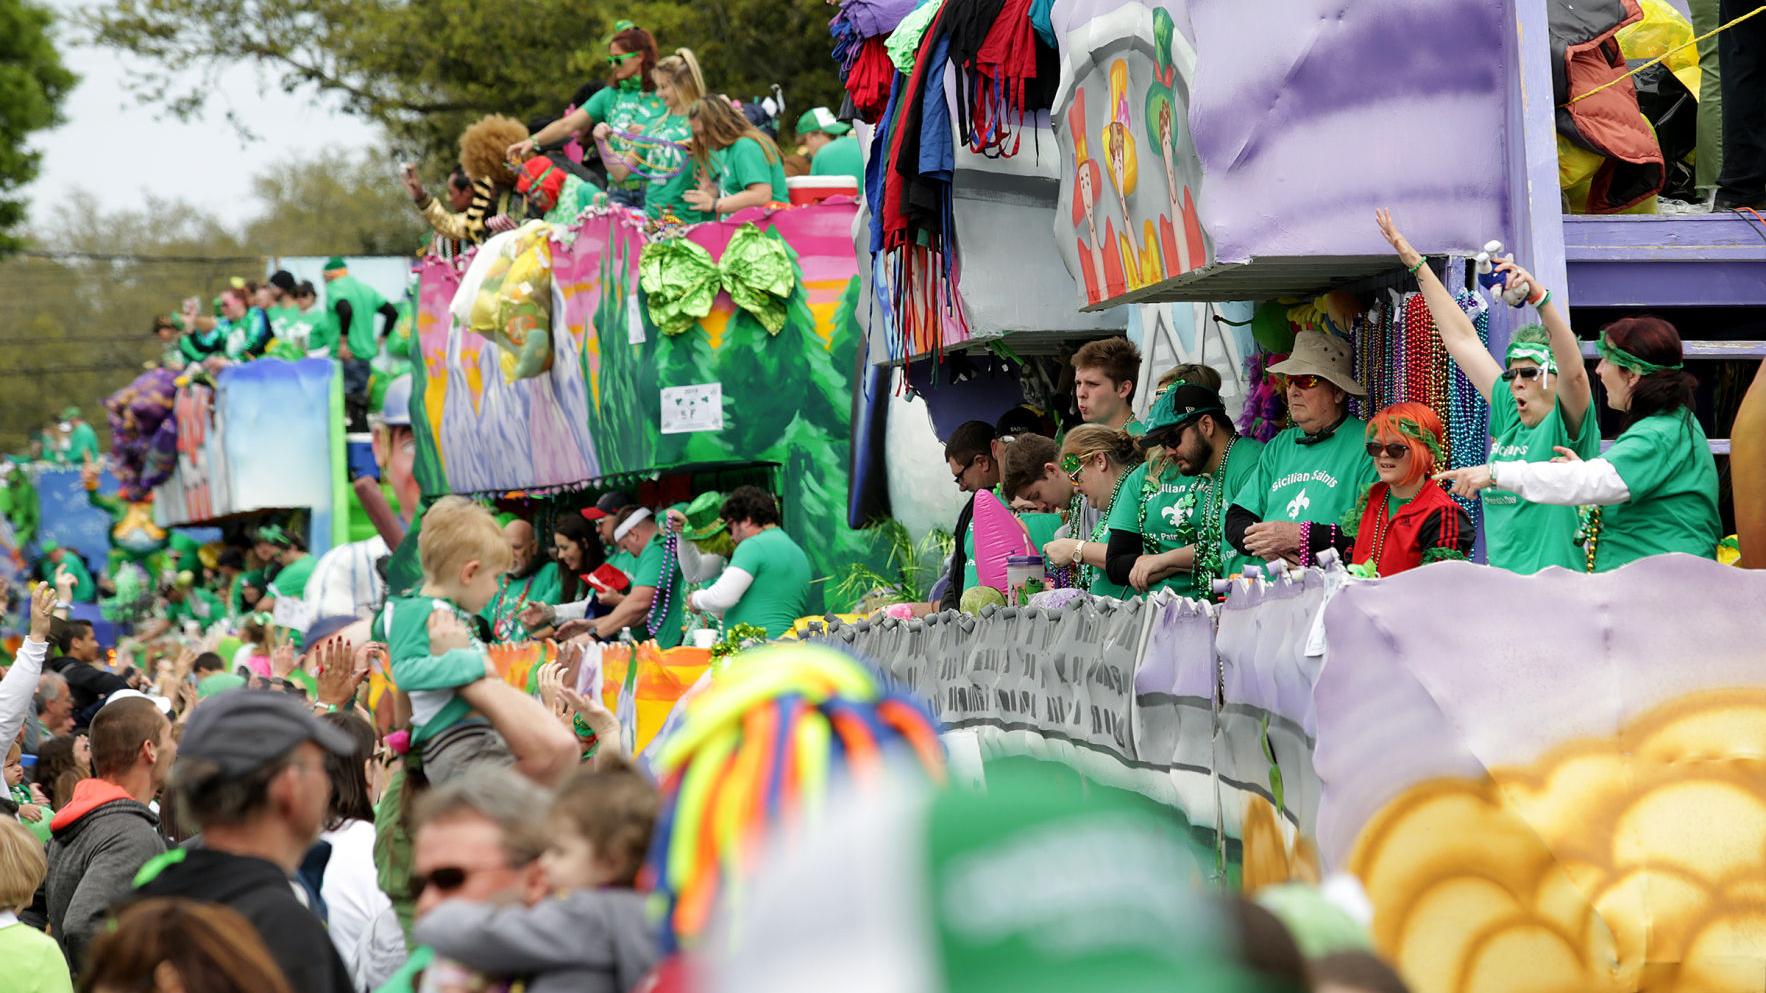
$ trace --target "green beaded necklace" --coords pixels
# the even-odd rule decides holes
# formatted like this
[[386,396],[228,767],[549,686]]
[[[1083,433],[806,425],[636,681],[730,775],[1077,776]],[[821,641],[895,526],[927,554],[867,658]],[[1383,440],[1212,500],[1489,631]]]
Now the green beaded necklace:
[[[1088,541],[1094,543],[1107,543],[1108,519],[1108,508],[1114,507],[1126,480],[1127,472],[1120,472],[1113,489],[1108,507],[1101,508],[1099,519],[1090,533]],[[1079,588],[1089,590],[1096,580],[1097,568],[1082,561],[1078,564],[1077,583]],[[1143,503],[1142,522],[1144,528],[1144,505]]]

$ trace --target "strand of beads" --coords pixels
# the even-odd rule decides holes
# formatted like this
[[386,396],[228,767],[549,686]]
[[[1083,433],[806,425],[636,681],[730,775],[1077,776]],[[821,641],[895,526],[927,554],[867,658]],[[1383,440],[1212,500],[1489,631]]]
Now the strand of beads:
[[1213,581],[1222,573],[1223,565],[1220,549],[1222,539],[1220,518],[1224,509],[1226,472],[1233,448],[1237,440],[1236,435],[1229,441],[1218,469],[1205,479],[1210,491],[1204,501],[1204,515],[1195,544],[1196,550],[1191,572],[1191,590],[1206,599],[1213,599]]
[[679,534],[671,530],[667,532],[664,541],[664,552],[658,588],[646,617],[645,626],[649,637],[655,638],[671,609],[676,586]]
[[1587,573],[1592,574],[1596,571],[1597,557],[1597,548],[1602,527],[1602,508],[1596,505],[1578,507],[1580,526],[1575,536],[1575,543],[1583,548],[1585,557],[1585,568]]
[[[1486,458],[1489,406],[1467,378],[1463,369],[1454,362],[1448,400],[1447,417],[1450,468],[1463,468],[1483,463]],[[1457,296],[1457,301],[1477,330],[1480,342],[1488,350],[1489,332],[1489,310],[1475,294],[1462,290]],[[1482,500],[1455,496],[1455,500],[1469,515],[1475,529],[1482,526]]]
[[[1109,510],[1100,514],[1098,522],[1094,525],[1088,540],[1093,543],[1107,543]],[[1077,582],[1080,587],[1089,590],[1096,579],[1096,568],[1081,561],[1077,568]],[[1128,474],[1120,470],[1113,489],[1108,507],[1114,509]],[[1144,529],[1145,512],[1143,500],[1141,515],[1142,524]]]

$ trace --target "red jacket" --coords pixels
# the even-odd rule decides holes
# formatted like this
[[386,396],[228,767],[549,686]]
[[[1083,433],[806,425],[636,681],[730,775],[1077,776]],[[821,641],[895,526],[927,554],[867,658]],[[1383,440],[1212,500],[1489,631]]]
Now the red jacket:
[[1388,485],[1377,481],[1363,494],[1351,563],[1362,564],[1374,559],[1374,549],[1378,544],[1379,554],[1376,569],[1379,576],[1388,577],[1441,558],[1466,558],[1470,553],[1476,536],[1468,514],[1436,483],[1430,482],[1413,498],[1388,519],[1387,508]]

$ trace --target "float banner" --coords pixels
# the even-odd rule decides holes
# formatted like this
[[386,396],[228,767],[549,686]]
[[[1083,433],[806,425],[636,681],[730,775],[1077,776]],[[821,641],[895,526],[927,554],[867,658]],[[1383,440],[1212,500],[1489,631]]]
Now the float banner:
[[[425,495],[495,494],[662,475],[704,466],[775,464],[786,529],[810,555],[817,578],[866,555],[863,540],[846,527],[848,459],[860,333],[855,315],[858,284],[850,231],[856,206],[849,202],[741,214],[783,241],[795,257],[796,279],[777,334],[719,290],[708,315],[677,334],[664,334],[653,322],[639,284],[639,260],[648,239],[638,218],[620,209],[592,211],[554,235],[553,363],[545,373],[506,383],[498,364],[499,346],[452,323],[448,308],[461,278],[453,263],[433,259],[421,263],[418,324],[420,352],[412,411],[417,443],[417,476]],[[742,223],[697,224],[685,236],[719,262]],[[664,394],[674,401],[714,399],[719,408],[663,421]]]

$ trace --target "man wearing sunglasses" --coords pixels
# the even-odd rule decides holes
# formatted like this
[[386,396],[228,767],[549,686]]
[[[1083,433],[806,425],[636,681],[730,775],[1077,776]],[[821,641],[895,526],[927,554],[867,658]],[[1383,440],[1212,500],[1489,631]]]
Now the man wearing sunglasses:
[[[547,795],[523,778],[477,769],[426,794],[415,806],[410,885],[417,922],[448,900],[502,906],[535,906],[547,897],[549,886],[539,859],[549,843],[546,828]],[[414,948],[404,967],[380,989],[390,991],[414,990],[439,953],[433,947]],[[555,940],[560,936],[535,936],[543,940]]]
[[332,795],[324,753],[348,757],[356,751],[355,739],[340,728],[316,720],[301,699],[283,693],[237,690],[209,699],[196,708],[179,743],[171,784],[202,835],[201,847],[176,849],[148,863],[136,878],[138,896],[183,898],[224,905],[240,914],[256,930],[293,989],[311,993],[350,993],[354,985],[325,928],[316,889],[296,881],[323,828]]
[[1309,566],[1315,554],[1337,541],[1340,522],[1362,491],[1378,477],[1365,447],[1366,422],[1348,416],[1347,397],[1366,393],[1352,375],[1349,348],[1343,340],[1319,331],[1303,331],[1297,334],[1291,356],[1267,369],[1283,385],[1293,426],[1271,439],[1263,449],[1256,470],[1238,492],[1226,517],[1226,536],[1234,548],[1256,560],[1284,559]]

